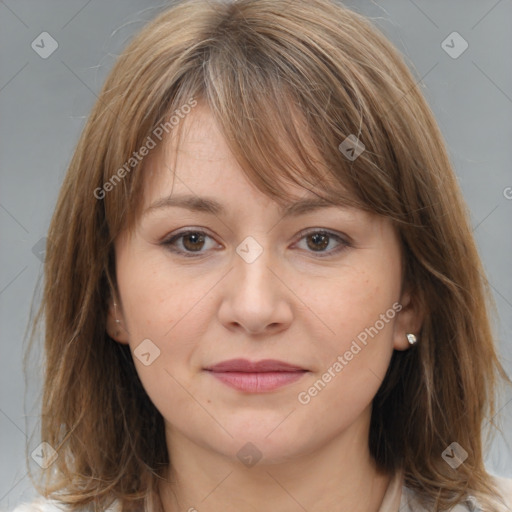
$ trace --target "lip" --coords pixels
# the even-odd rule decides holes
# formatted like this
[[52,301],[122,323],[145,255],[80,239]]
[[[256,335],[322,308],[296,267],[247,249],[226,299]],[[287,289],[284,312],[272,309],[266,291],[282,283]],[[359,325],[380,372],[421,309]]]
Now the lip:
[[252,393],[266,392],[275,390],[300,379],[308,370],[301,367],[277,360],[269,359],[254,362],[244,359],[230,359],[204,369],[211,374],[211,375],[225,384],[240,391]]
[[239,358],[235,359],[227,360],[206,368],[206,370],[217,372],[243,372],[252,373],[275,372],[305,371],[305,368],[293,365],[280,360],[268,359],[252,362],[246,359]]

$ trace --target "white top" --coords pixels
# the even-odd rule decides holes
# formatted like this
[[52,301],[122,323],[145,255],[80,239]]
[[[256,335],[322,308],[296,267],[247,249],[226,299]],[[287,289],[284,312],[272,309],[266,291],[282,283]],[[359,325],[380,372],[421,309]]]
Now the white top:
[[[408,488],[403,485],[403,474],[399,471],[390,482],[378,512],[430,512],[418,504],[416,500],[414,491]],[[15,508],[12,512],[59,512],[66,511],[65,506],[61,505],[54,501],[40,497],[30,502],[22,503]],[[512,512],[512,479],[504,478],[493,476],[505,502],[505,506],[501,505],[503,512]],[[449,512],[483,512],[483,510],[475,497],[469,495],[464,503],[459,504],[452,508]],[[121,507],[121,502],[117,500],[104,512],[122,512]],[[497,502],[498,506],[502,502]]]
[[[418,503],[415,492],[407,487],[403,484],[403,472],[398,472],[391,481],[387,489],[381,505],[378,512],[430,512]],[[504,505],[501,500],[496,502],[497,507],[504,512],[512,512],[512,479],[504,478],[491,475],[494,479],[499,491],[503,497]],[[449,512],[484,512],[477,499],[473,495],[468,495],[464,503],[460,503],[450,509]]]

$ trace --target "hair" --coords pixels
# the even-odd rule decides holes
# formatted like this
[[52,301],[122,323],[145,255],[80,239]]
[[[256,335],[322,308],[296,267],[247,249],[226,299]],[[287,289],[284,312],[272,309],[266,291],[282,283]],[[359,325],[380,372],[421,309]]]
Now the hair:
[[[403,260],[403,282],[424,314],[419,343],[407,351],[394,351],[385,378],[372,403],[369,449],[379,468],[391,472],[403,469],[405,482],[432,511],[444,510],[460,502],[470,489],[488,511],[500,510],[492,498],[499,495],[494,479],[485,469],[483,459],[484,419],[493,424],[498,376],[509,382],[497,356],[489,312],[495,308],[473,238],[468,215],[441,133],[415,78],[396,48],[363,16],[329,0],[241,0],[237,2],[194,0],[172,5],[141,30],[117,60],[102,89],[78,143],[62,185],[48,234],[42,303],[34,321],[31,339],[43,317],[45,322],[45,360],[40,435],[60,454],[36,486],[39,492],[77,510],[88,504],[101,511],[119,498],[126,508],[140,504],[156,493],[156,483],[170,463],[165,442],[163,418],[148,397],[138,377],[129,347],[113,341],[106,332],[107,304],[115,288],[114,242],[123,230],[133,230],[141,211],[143,194],[151,172],[147,159],[136,159],[133,154],[163,134],[179,134],[184,122],[171,129],[170,116],[185,112],[184,105],[200,101],[209,107],[241,169],[257,188],[276,201],[290,200],[288,183],[297,184],[337,204],[348,204],[391,219],[400,237]],[[468,458],[454,471],[440,455],[455,440],[468,452]],[[349,160],[338,147],[351,134],[365,146],[361,156]]]

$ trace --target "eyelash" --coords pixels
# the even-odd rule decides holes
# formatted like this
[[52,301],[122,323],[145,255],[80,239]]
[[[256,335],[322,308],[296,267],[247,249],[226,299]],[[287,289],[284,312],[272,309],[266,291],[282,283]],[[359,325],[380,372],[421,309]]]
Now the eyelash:
[[[334,239],[341,244],[340,246],[333,250],[327,252],[317,251],[307,251],[317,255],[320,258],[324,258],[335,255],[352,246],[346,239],[331,231],[320,229],[316,230],[302,231],[299,234],[299,241],[308,236],[308,235],[319,234],[327,235],[330,239]],[[191,234],[197,234],[211,238],[205,231],[199,230],[187,230],[175,234],[168,239],[161,242],[161,245],[165,246],[170,252],[190,258],[198,258],[204,255],[206,252],[198,252],[178,250],[174,247],[176,241]]]

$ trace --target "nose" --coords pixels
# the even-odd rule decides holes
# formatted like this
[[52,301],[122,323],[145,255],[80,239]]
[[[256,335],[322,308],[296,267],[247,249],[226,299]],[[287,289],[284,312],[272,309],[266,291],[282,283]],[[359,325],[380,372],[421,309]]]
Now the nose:
[[252,335],[265,334],[275,334],[288,328],[293,318],[292,298],[293,294],[286,282],[285,278],[270,250],[266,249],[251,263],[235,253],[233,262],[234,268],[227,275],[222,288],[222,298],[218,313],[219,320],[227,329],[235,331],[240,330]]

